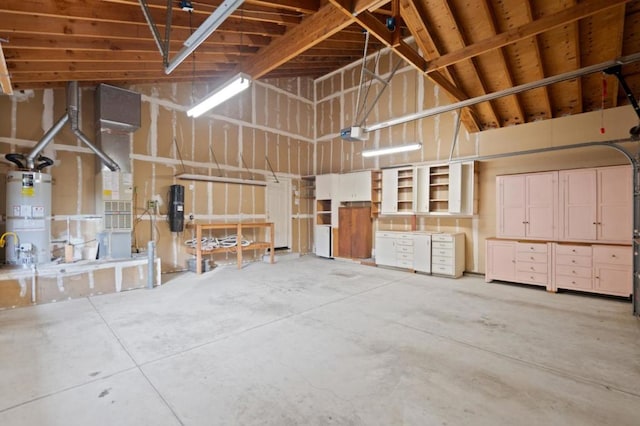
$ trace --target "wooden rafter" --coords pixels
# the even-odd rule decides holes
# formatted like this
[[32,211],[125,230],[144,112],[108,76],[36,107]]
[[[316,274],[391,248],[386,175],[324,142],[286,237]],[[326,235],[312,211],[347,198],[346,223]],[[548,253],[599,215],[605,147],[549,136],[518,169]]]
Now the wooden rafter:
[[[609,79],[611,86],[608,94],[611,99],[611,107],[615,107],[618,106],[618,100],[619,82],[617,78],[613,79]],[[623,45],[624,25],[620,25],[618,28],[616,44],[616,57],[622,55]],[[625,10],[625,6],[620,6],[618,10],[620,17],[620,21],[624,23]]]
[[[532,36],[533,40],[533,51],[537,60],[537,65],[536,69],[538,73],[535,79],[538,80],[542,79],[546,77],[540,48],[540,44],[536,34]],[[547,119],[553,118],[553,113],[548,85],[539,89],[543,94],[544,105],[541,105],[543,117]],[[533,22],[533,13],[530,2],[526,2],[526,12],[530,21]]]
[[[444,0],[441,0],[443,8],[447,11],[448,16],[453,26],[456,30],[453,32],[458,44],[463,47],[468,44],[465,36],[461,31],[453,9],[448,1]],[[479,93],[473,94],[477,96],[489,93],[488,92],[483,77],[482,77],[477,64],[473,57],[468,60],[468,61],[473,71],[473,77],[477,85],[480,89]],[[500,121],[494,107],[493,102],[486,102],[489,112],[491,120],[497,125]],[[472,83],[470,80],[468,83]]]
[[1,42],[0,44],[0,87],[4,93],[8,95],[12,95],[13,93],[10,76],[9,73],[3,52]]
[[429,62],[427,68],[427,72],[442,68],[509,44],[531,37],[556,27],[564,25],[595,14],[610,8],[624,4],[632,0],[586,0],[573,7],[564,10],[555,14],[547,16],[518,27],[509,30],[468,46],[457,51],[446,54]]
[[[436,58],[440,55],[438,47],[428,31],[426,24],[422,18],[425,15],[418,9],[418,5],[412,0],[401,0],[400,5],[401,13],[404,21],[426,59]],[[442,80],[446,81],[450,86],[454,86],[457,91],[457,96],[445,89],[453,101],[458,101],[468,99],[468,96],[459,89],[456,80],[449,70],[445,68],[440,74],[432,73],[427,74],[427,77],[442,87]],[[470,108],[465,108],[462,112],[462,121],[467,129],[472,132],[480,130],[480,127],[475,116],[474,111]]]
[[268,73],[299,54],[329,37],[353,22],[337,12],[331,5],[327,4],[314,14],[304,19],[300,25],[293,28],[281,38],[273,41],[270,45],[260,50],[255,57],[238,65],[238,70],[246,73],[254,78],[258,78]]
[[[505,81],[507,87],[513,87],[514,85],[513,74],[506,59],[504,51],[502,47],[495,50],[500,59],[500,65],[503,70]],[[493,10],[488,2],[482,2],[483,8],[490,30],[493,34],[497,34],[497,29]],[[515,114],[510,114],[516,118],[515,123],[519,117],[520,122],[525,122],[525,113],[518,95],[516,94],[511,96],[515,110]],[[498,125],[500,126],[503,124],[499,122]]]

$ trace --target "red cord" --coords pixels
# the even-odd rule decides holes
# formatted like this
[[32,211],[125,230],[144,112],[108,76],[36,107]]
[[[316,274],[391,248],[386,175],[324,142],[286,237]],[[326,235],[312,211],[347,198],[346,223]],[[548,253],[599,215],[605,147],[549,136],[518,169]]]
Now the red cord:
[[607,94],[607,83],[606,78],[604,72],[602,75],[602,87],[601,108],[601,124],[600,133],[603,134],[605,133],[604,120],[605,98],[606,100]]

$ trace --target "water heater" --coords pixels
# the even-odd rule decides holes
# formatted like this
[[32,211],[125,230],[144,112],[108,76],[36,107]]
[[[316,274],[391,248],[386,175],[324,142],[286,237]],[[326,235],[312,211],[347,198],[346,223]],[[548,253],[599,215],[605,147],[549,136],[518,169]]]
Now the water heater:
[[7,174],[6,197],[6,232],[15,234],[18,238],[6,237],[6,263],[20,265],[43,264],[51,262],[50,241],[50,230],[52,182],[51,175],[35,171],[11,171]]

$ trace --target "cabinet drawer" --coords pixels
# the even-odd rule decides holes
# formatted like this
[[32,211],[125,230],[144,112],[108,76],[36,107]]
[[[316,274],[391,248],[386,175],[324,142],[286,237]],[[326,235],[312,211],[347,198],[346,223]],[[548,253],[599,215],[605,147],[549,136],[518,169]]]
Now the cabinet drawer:
[[545,273],[528,272],[522,271],[517,271],[516,274],[517,281],[526,283],[530,283],[543,285],[547,285],[547,274]]
[[454,274],[454,270],[453,266],[438,264],[434,265],[432,265],[432,273],[437,274],[455,275]]
[[593,257],[595,263],[604,263],[614,265],[625,265],[632,266],[632,248],[625,246],[593,246]]
[[518,272],[524,272],[547,273],[548,269],[547,264],[545,263],[523,262],[517,262],[516,267]]
[[518,252],[516,255],[516,259],[519,261],[525,262],[548,263],[547,253],[527,252]]
[[396,240],[396,244],[400,246],[413,246],[413,238],[411,238],[411,236],[406,237],[404,236],[400,238],[397,238]]
[[448,249],[446,248],[452,249],[453,247],[453,242],[439,242],[433,241],[432,244],[432,248],[437,249],[435,248],[439,248]]
[[397,245],[396,248],[396,252],[401,253],[413,253],[413,246],[411,245]]
[[435,242],[453,242],[453,236],[448,234],[433,234],[432,237],[432,241]]
[[587,267],[592,267],[592,261],[591,256],[564,255],[556,255],[556,265],[578,266]]
[[560,288],[575,289],[592,289],[592,281],[591,277],[584,277],[557,275],[555,281],[556,287]]
[[545,243],[542,244],[538,243],[516,243],[516,252],[541,253],[547,253],[547,244]]
[[412,269],[413,267],[413,261],[411,260],[402,259],[398,259],[396,263],[396,266],[401,268],[405,268]]
[[383,231],[378,231],[375,233],[375,237],[378,238],[398,238],[399,234],[397,232]]
[[407,253],[397,252],[396,254],[396,258],[398,261],[403,260],[407,260],[411,262],[413,261],[413,253]]
[[438,249],[432,249],[432,255],[434,256],[453,257],[454,253],[452,248],[442,249],[444,248],[440,248]]
[[556,255],[566,255],[587,256],[591,257],[592,253],[591,246],[566,245],[562,244],[556,244]]
[[432,264],[446,265],[450,265],[451,267],[454,263],[452,257],[434,256],[432,258]]
[[561,265],[556,265],[556,276],[563,275],[563,276],[574,277],[591,278],[592,274],[592,268],[588,267],[573,266]]

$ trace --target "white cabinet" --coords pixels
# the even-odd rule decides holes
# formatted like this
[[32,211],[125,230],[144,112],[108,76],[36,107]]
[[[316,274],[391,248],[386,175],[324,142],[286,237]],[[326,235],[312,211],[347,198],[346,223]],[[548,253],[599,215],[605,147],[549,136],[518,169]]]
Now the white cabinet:
[[377,265],[387,266],[412,269],[414,256],[413,251],[414,243],[412,234],[409,232],[377,231],[375,238],[375,259]]
[[327,225],[315,225],[315,234],[314,238],[315,248],[315,254],[322,257],[333,258],[332,241],[332,227]]
[[316,176],[316,199],[320,199],[323,200],[327,199],[331,199],[337,196],[339,174],[326,174]]
[[566,241],[593,241],[613,243],[628,243],[632,237],[632,175],[630,166],[607,167],[560,171],[559,177],[560,181],[561,231],[560,239]]
[[339,203],[337,199],[339,184],[339,175],[337,174],[316,175],[316,201],[315,205],[316,223],[318,225],[330,225],[336,227],[338,226],[338,213]]
[[375,259],[377,265],[403,268],[421,272],[431,273],[431,234],[425,232],[377,231],[375,238]]
[[476,195],[475,162],[467,162],[463,163],[453,163],[445,165],[416,166],[414,177],[415,195],[415,212],[420,214],[449,215],[470,215],[475,214],[477,209]]
[[431,248],[432,242],[430,233],[424,233],[416,232],[412,234],[413,238],[413,270],[426,273],[431,273]]
[[431,269],[433,274],[455,277],[456,278],[462,276],[465,265],[465,237],[463,233],[456,233],[454,234],[432,234],[432,262]]
[[514,175],[498,176],[496,181],[497,193],[497,236],[504,238],[519,238],[553,240],[558,237],[558,171]]
[[386,169],[382,170],[382,193],[381,214],[414,214],[414,167],[403,167],[405,168]]
[[343,174],[339,175],[338,192],[338,201],[343,202],[372,201],[372,179],[370,171],[363,171]]

